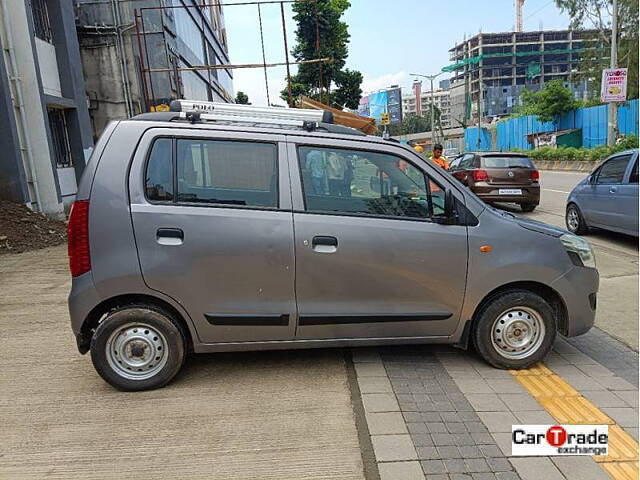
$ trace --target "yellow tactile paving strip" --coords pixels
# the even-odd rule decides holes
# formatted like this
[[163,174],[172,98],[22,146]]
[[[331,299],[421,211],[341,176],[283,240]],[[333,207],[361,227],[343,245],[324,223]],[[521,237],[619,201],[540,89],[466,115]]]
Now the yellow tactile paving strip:
[[593,456],[594,460],[615,480],[638,480],[639,471],[638,462],[638,443],[626,432],[596,406],[584,397],[563,379],[543,364],[538,364],[526,370],[509,370],[516,379],[544,408],[559,424],[609,424],[609,454],[605,456]]

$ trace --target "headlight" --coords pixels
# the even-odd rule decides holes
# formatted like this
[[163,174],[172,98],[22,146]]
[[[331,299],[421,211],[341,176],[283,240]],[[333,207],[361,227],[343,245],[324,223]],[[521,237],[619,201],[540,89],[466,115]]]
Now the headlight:
[[560,240],[566,249],[574,264],[587,267],[596,268],[595,256],[589,242],[573,234],[565,234],[560,237]]

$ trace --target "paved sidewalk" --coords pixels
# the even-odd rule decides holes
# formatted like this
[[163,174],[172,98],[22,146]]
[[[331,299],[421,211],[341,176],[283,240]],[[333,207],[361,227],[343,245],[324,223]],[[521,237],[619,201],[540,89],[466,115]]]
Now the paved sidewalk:
[[[381,480],[462,479],[486,480],[497,479],[567,479],[596,480],[609,478],[607,466],[633,465],[633,460],[619,463],[599,464],[591,457],[511,457],[511,425],[516,424],[552,424],[563,423],[554,417],[559,411],[542,406],[551,403],[573,405],[577,394],[600,411],[601,417],[638,441],[638,388],[563,339],[558,339],[545,364],[550,368],[534,374],[555,374],[575,389],[572,398],[565,397],[565,393],[550,391],[541,395],[554,395],[554,402],[541,402],[512,373],[490,367],[472,353],[441,346],[386,347],[367,349],[354,349],[352,354]],[[601,332],[595,331],[599,344],[607,346],[609,342],[618,342]],[[632,362],[634,353],[620,349],[617,354]],[[616,351],[606,350],[606,354],[614,359]],[[614,459],[619,452],[612,452],[607,461]]]

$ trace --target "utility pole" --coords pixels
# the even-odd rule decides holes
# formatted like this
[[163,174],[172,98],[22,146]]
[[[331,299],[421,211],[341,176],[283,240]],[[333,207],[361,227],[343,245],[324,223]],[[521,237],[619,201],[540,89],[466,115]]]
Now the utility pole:
[[[611,44],[610,67],[613,69],[617,68],[617,53],[618,21],[618,0],[613,0],[612,26],[611,33]],[[617,103],[612,102],[608,104],[608,127],[607,144],[610,146],[615,146],[617,130]]]
[[431,135],[432,145],[435,145],[436,141],[435,116],[434,88],[433,82],[438,76],[442,74],[442,72],[435,74],[431,75],[427,75],[411,73],[410,75],[426,78],[430,80],[431,92]]
[[477,149],[480,150],[481,146],[481,102],[482,90],[481,86],[480,86],[478,94],[477,103],[478,122],[477,129]]

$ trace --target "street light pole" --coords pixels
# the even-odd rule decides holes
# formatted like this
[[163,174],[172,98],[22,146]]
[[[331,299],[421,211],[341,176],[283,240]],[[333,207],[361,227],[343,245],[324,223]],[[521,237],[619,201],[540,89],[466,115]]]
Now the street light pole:
[[[610,68],[614,69],[617,68],[617,48],[618,26],[618,0],[613,0],[612,24],[611,35],[611,43]],[[608,106],[608,127],[607,144],[610,146],[615,146],[616,141],[617,123],[617,104],[614,102],[610,102]]]
[[[435,123],[435,111],[434,88],[433,82],[440,74],[441,76],[442,72],[435,74],[431,75],[427,75],[412,73],[409,75],[420,77],[426,78],[426,79],[430,80],[431,94],[431,135],[432,145],[435,145],[435,141],[436,131],[434,123]],[[417,99],[417,100],[421,102],[421,99]]]

